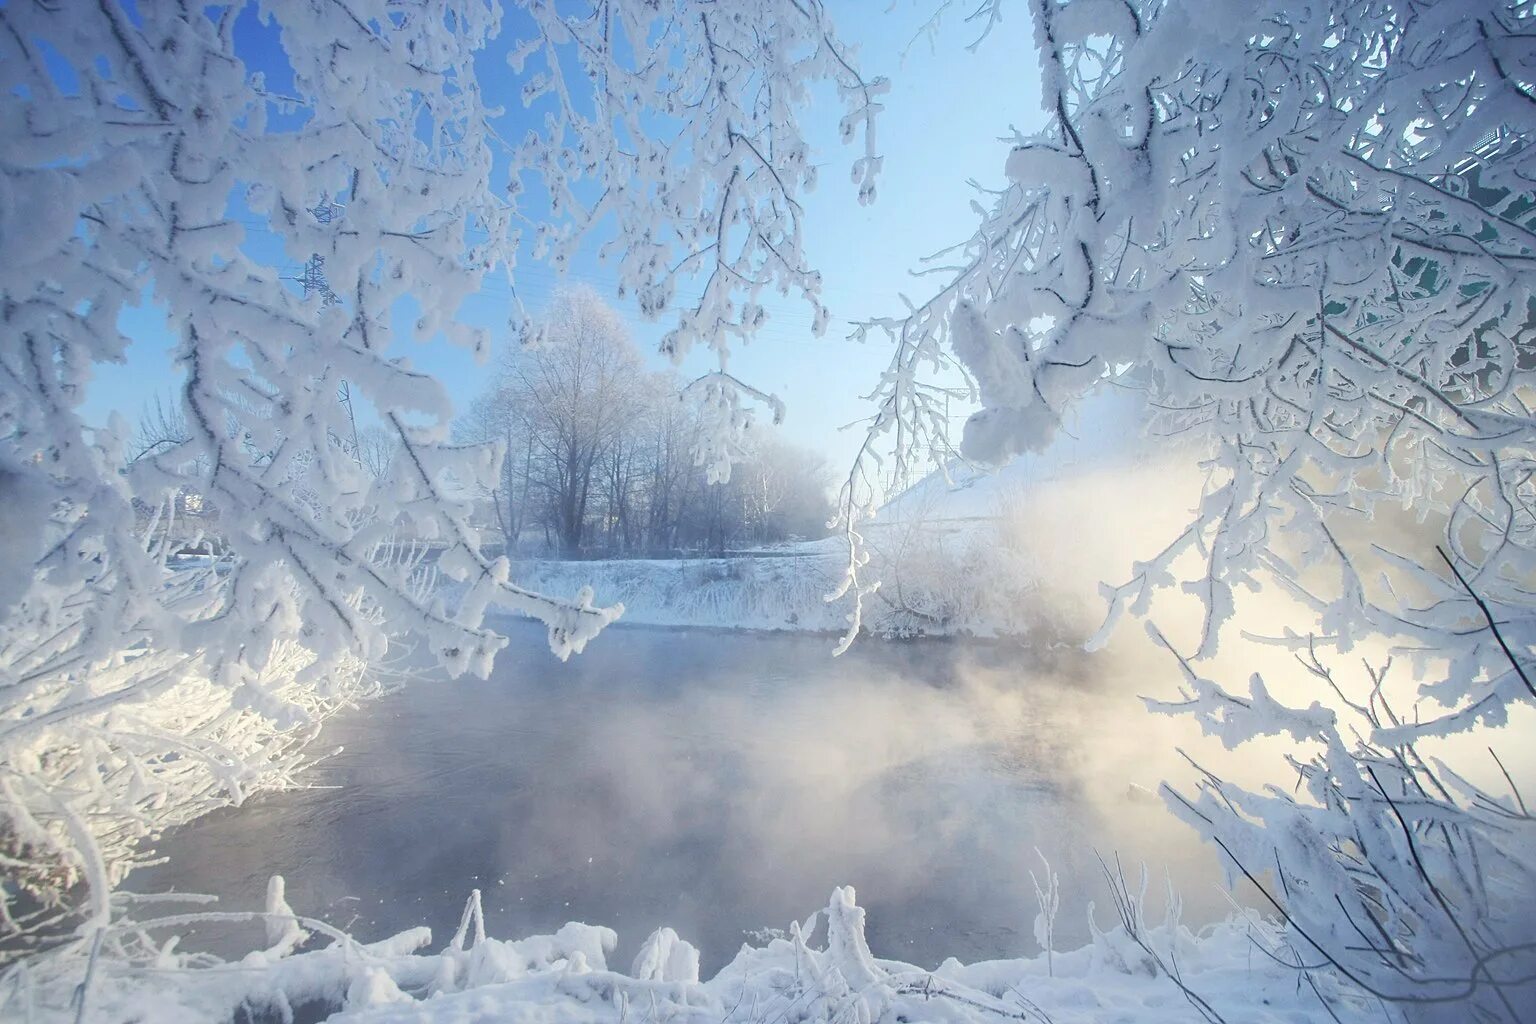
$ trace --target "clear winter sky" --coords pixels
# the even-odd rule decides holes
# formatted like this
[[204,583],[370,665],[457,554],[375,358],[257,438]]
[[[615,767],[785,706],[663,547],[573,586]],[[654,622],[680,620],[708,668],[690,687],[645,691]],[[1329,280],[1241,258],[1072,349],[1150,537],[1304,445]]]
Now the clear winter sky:
[[[792,299],[772,296],[764,302],[770,317],[752,345],[732,355],[731,372],[761,389],[779,394],[789,406],[783,432],[789,440],[826,453],[836,466],[848,460],[857,444],[857,433],[838,429],[870,412],[860,398],[873,387],[890,354],[884,344],[848,342],[849,321],[901,311],[900,292],[920,302],[939,280],[911,277],[922,257],[970,236],[976,222],[968,179],[988,187],[1001,186],[1010,124],[1029,130],[1040,122],[1039,70],[1026,11],[1017,7],[970,53],[979,28],[963,21],[968,5],[957,4],[945,13],[936,35],[913,38],[939,4],[936,0],[829,0],[842,38],[858,47],[859,66],[867,76],[886,75],[892,83],[878,127],[879,150],[885,159],[876,203],[860,208],[847,172],[861,145],[843,146],[836,137],[841,108],[830,88],[801,119],[822,170],[818,187],[805,204],[808,255],[822,275],[833,322],[821,340],[811,336],[809,309]],[[128,312],[122,324],[134,342],[127,365],[102,367],[87,400],[87,416],[98,423],[114,408],[134,423],[144,405],[179,382],[167,354],[170,337],[163,310],[147,306]],[[400,330],[397,352],[441,378],[461,411],[484,384],[488,374],[468,353],[442,343],[416,345]],[[565,280],[591,284],[622,311],[647,359],[658,369],[667,363],[654,349],[667,324],[645,322],[631,303],[614,300],[616,273],[589,256],[576,264]],[[273,31],[247,15],[236,38],[248,66],[264,71],[275,90],[287,75]],[[478,62],[487,97],[520,116],[513,79],[502,57],[519,25],[509,13],[500,39]],[[498,279],[465,308],[465,320],[494,328],[498,347],[508,344],[509,287]],[[537,315],[562,279],[524,253],[513,275],[525,308]],[[700,349],[683,363],[684,374],[709,370],[712,354]],[[262,227],[252,219],[247,249],[260,251]],[[300,265],[274,251],[270,257],[295,275]],[[965,411],[956,404],[957,428]]]

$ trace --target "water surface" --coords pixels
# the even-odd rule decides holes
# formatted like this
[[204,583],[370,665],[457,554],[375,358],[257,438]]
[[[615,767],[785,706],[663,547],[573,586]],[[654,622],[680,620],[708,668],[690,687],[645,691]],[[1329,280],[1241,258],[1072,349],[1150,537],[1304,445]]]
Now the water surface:
[[1044,881],[1038,849],[1062,877],[1058,948],[1085,941],[1087,903],[1096,900],[1103,926],[1113,917],[1097,857],[1151,866],[1159,892],[1166,868],[1184,893],[1187,920],[1222,913],[1214,856],[1147,794],[1174,756],[1168,735],[1104,665],[1076,651],[950,642],[863,642],[836,660],[825,636],[613,628],[564,665],[549,655],[537,628],[519,622],[489,681],[424,679],[328,723],[317,746],[344,748],[312,772],[313,789],[259,796],[175,831],[156,846],[171,862],[133,874],[130,889],[214,892],[229,909],[258,908],[270,874],[286,875],[290,904],[369,939],[425,922],[441,942],[452,932],[470,888],[482,889],[490,934],[505,938],[550,931],[572,919],[618,930],[622,967],[648,932],[665,923],[701,947],[706,972],[721,965],[759,928],[781,928],[823,906],[834,885],[853,884],[869,913],[869,940],[876,954],[931,966],[950,954],[966,961],[1035,952],[1033,872]]

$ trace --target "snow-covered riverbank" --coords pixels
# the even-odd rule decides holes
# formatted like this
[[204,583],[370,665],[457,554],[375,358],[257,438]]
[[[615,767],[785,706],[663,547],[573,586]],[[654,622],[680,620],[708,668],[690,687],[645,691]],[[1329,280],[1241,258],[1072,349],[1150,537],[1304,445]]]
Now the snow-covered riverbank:
[[1204,1018],[1259,1023],[1365,1019],[1370,1007],[1323,976],[1306,977],[1251,948],[1267,939],[1262,923],[1237,919],[1195,935],[1172,920],[1149,925],[1130,906],[1124,919],[1110,911],[1090,944],[1076,951],[966,965],[949,959],[934,970],[873,956],[865,939],[865,915],[851,888],[838,888],[824,911],[747,945],[713,979],[699,979],[699,951],[666,927],[647,938],[629,970],[607,963],[618,938],[609,928],[570,923],[554,934],[507,942],[485,936],[475,892],[457,932],[439,952],[423,952],[434,940],[428,928],[416,928],[377,943],[361,944],[336,934],[328,948],[292,953],[320,924],[295,917],[282,898],[279,881],[266,918],[267,943],[238,962],[199,965],[167,944],[157,953],[150,932],[127,927],[107,943],[127,942],[144,962],[136,968],[112,957],[96,957],[86,987],[76,990],[91,958],[84,950],[39,961],[25,979],[29,1021],[36,1023],[154,1021],[158,1024],[195,1024],[223,1020],[289,1020],[331,1010],[336,1024],[625,1024],[630,1021],[718,1024],[796,1021],[847,1024],[893,1021],[941,1021],[959,1024],[1110,1022],[1161,1024]]
[[[524,561],[513,564],[512,577],[517,584],[547,595],[570,595],[589,585],[600,605],[624,604],[622,624],[840,633],[847,629],[848,602],[825,600],[840,582],[849,553],[839,537],[772,550],[714,558],[647,560]],[[1003,579],[997,560],[1007,558],[986,544],[985,526],[970,530],[873,531],[869,548],[875,570],[887,584],[865,602],[864,629],[875,636],[1023,636],[1029,631],[1029,617],[1019,599],[1033,590],[1027,579]]]
[[599,604],[623,603],[625,611],[620,622],[635,625],[708,627],[759,630],[835,631],[843,627],[838,609],[822,599],[838,579],[837,553],[824,544],[799,546],[770,554],[738,554],[723,558],[587,560],[579,561],[532,560],[513,563],[512,578],[518,584],[544,594],[566,595],[590,585]]

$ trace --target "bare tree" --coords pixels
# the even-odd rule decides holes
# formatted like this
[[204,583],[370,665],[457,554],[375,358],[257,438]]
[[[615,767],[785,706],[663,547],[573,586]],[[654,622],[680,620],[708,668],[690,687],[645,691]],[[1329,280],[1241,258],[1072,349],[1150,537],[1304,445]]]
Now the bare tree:
[[743,465],[746,514],[746,525],[757,542],[818,537],[825,533],[833,511],[830,495],[832,478],[825,456],[769,435],[760,436]]
[[397,436],[385,428],[375,425],[363,428],[358,434],[356,456],[364,471],[375,480],[384,476],[395,458],[402,450]]
[[674,373],[645,373],[616,316],[593,295],[557,300],[542,322],[549,327],[533,344],[509,351],[501,372],[455,427],[461,441],[500,442],[508,451],[498,483],[481,492],[512,546],[530,525],[544,524],[565,557],[600,550],[609,554],[658,552],[700,547],[719,552],[736,545],[821,535],[831,514],[825,460],[758,428],[747,434],[733,457],[738,461],[729,481],[711,481],[711,467],[701,459],[697,441],[707,429]]
[[504,366],[491,385],[472,400],[466,413],[457,420],[454,427],[455,437],[462,443],[499,446],[503,453],[499,475],[478,489],[477,499],[489,507],[490,517],[500,532],[505,552],[515,553],[524,531],[537,511],[533,484],[534,464],[534,445],[528,422],[521,407],[515,404],[506,385],[506,370]]
[[176,406],[173,398],[158,394],[142,410],[128,461],[134,462],[146,457],[183,445],[192,438],[184,415]]
[[642,373],[639,354],[617,314],[590,289],[578,288],[559,293],[524,345],[511,355],[504,386],[508,408],[523,418],[538,468],[534,480],[543,492],[543,508],[564,555],[578,554],[585,540],[594,478],[602,458],[617,444],[625,429],[641,412],[641,395],[638,383]]
[[702,426],[673,380],[668,376],[653,395],[653,403],[643,424],[647,466],[646,502],[647,544],[654,549],[670,551],[678,548],[685,540],[683,531],[701,497],[705,482],[697,467],[696,453]]

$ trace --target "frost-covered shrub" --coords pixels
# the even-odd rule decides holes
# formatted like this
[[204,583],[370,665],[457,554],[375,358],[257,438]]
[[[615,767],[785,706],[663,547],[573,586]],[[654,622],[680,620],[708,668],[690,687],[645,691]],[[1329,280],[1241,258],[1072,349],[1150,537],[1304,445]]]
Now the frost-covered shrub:
[[[323,676],[315,676],[319,658],[300,638],[275,642],[256,677],[261,699],[221,683],[212,673],[217,660],[196,651],[132,646],[91,663],[88,672],[58,670],[59,638],[84,632],[98,593],[81,583],[51,590],[52,603],[19,602],[7,620],[6,664],[28,684],[5,692],[0,705],[8,721],[0,736],[0,853],[5,859],[5,886],[0,892],[0,940],[7,959],[63,937],[81,923],[106,920],[111,892],[132,868],[155,855],[144,843],[170,828],[262,791],[295,786],[300,772],[319,755],[308,746],[331,713],[376,693],[399,673],[400,650],[369,662],[348,654],[329,663]],[[231,602],[230,562],[205,543],[203,554],[172,554],[178,534],[164,516],[152,520],[144,545],[157,553],[162,609],[197,620],[220,614]],[[407,571],[414,593],[425,597],[436,581],[421,547],[389,544],[371,553],[371,565]],[[370,614],[358,600],[357,615]]]
[[869,528],[866,535],[872,566],[881,584],[864,625],[882,634],[901,636],[965,634],[976,636],[1025,636],[1042,621],[1044,610],[1039,603],[1038,569],[1019,533],[1016,513],[1006,503],[995,515],[981,521],[957,523],[917,518],[907,522]]
[[[1242,1006],[1246,1023],[1271,1024],[1307,1019],[1313,1001],[1278,964],[1247,955],[1241,926],[1226,925],[1196,939],[1173,923],[1148,928],[1130,903],[1123,923],[1098,933],[1099,945],[1053,958],[961,964],[952,959],[932,970],[875,955],[865,936],[865,913],[851,888],[835,889],[825,909],[746,943],[713,978],[700,976],[700,951],[670,928],[659,928],[642,941],[631,965],[613,962],[618,936],[609,928],[572,923],[551,934],[506,941],[486,934],[478,892],[472,893],[457,931],[445,942],[420,927],[371,943],[357,942],[320,921],[296,915],[284,898],[282,879],[274,878],[261,914],[191,909],[171,915],[126,899],[100,945],[91,985],[82,991],[78,980],[93,968],[89,950],[65,950],[10,976],[0,1004],[26,1007],[29,1024],[114,1024],[122,1021],[191,1024],[219,1021],[315,1019],[315,1012],[338,1012],[343,1020],[386,1024],[556,1018],[578,1024],[618,1024],[638,1018],[698,1024],[738,1020],[837,1022],[940,1020],[971,1024],[1003,1020],[1033,1023],[1084,1018],[1174,1024],[1191,1018],[1165,978],[1133,967],[1150,955],[1137,942],[1166,954],[1173,950],[1185,981],[1218,990],[1217,1007]],[[243,924],[266,937],[237,962],[186,950],[178,941],[189,928]]]
[[[1157,710],[1195,715],[1205,730],[1233,748],[1258,735],[1288,735],[1294,742],[1295,787],[1253,792],[1223,779],[1217,766],[1201,766],[1203,776],[1193,797],[1168,790],[1175,812],[1221,847],[1231,876],[1257,885],[1285,926],[1263,940],[1271,954],[1298,968],[1311,984],[1313,973],[1333,971],[1366,992],[1423,1016],[1442,1011],[1454,1019],[1520,1020],[1536,998],[1536,825],[1514,780],[1493,749],[1474,757],[1462,747],[1453,768],[1418,723],[1396,704],[1392,664],[1366,665],[1358,680],[1340,680],[1313,647],[1301,660],[1323,694],[1305,707],[1272,698],[1261,675],[1251,677],[1247,693],[1231,692],[1186,666],[1183,701],[1151,703]],[[1499,782],[1485,788],[1462,775],[1479,768]]]

